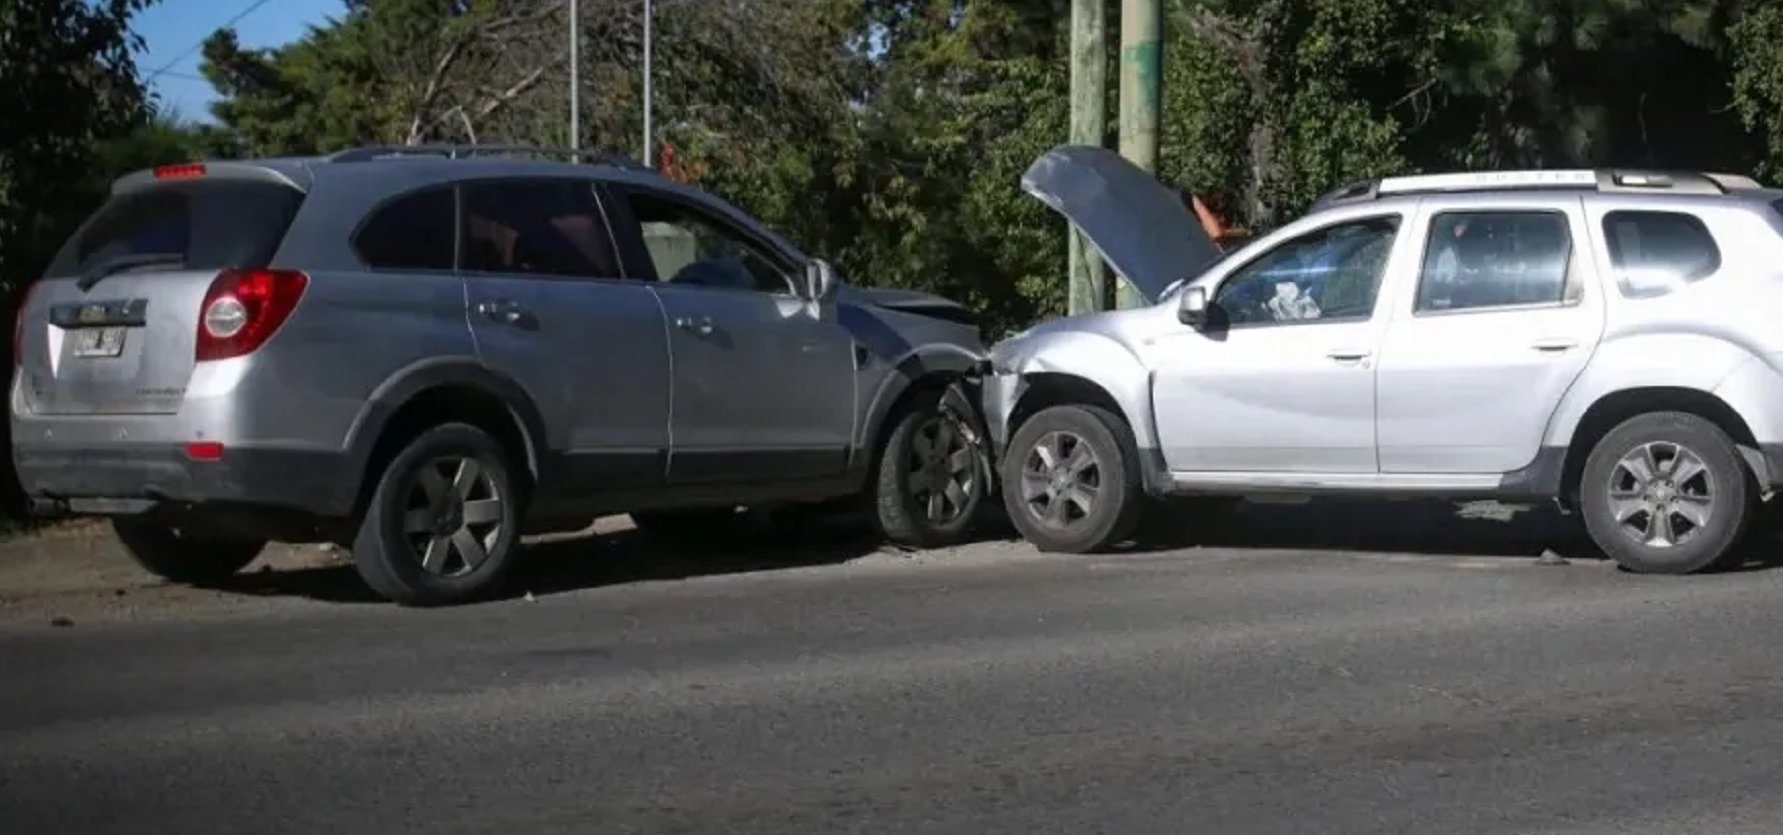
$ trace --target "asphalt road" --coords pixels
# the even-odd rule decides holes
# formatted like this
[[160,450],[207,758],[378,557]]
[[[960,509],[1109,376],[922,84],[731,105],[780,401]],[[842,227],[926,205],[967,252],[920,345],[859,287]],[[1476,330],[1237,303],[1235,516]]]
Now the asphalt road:
[[1759,570],[1683,579],[1630,577],[1599,563],[1537,567],[1513,537],[1460,556],[1378,548],[1323,552],[1218,545],[1142,555],[1049,559],[1012,545],[983,546],[946,559],[886,560],[686,578],[584,584],[524,599],[435,612],[311,600],[192,617],[0,626],[0,830],[10,833],[678,833],[1321,833],[1607,833],[1721,835],[1783,831],[1783,570]]

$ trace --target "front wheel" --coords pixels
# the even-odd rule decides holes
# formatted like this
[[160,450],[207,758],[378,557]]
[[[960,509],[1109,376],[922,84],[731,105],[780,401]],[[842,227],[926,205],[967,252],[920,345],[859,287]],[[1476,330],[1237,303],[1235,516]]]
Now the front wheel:
[[178,527],[158,522],[132,518],[114,518],[112,524],[115,534],[128,553],[138,565],[158,577],[171,582],[200,587],[212,586],[222,583],[253,561],[264,549],[266,541],[210,537],[192,534]]
[[1688,574],[1721,564],[1738,544],[1752,515],[1754,491],[1750,489],[1751,477],[1732,440],[1717,425],[1692,413],[1662,412],[1635,416],[1616,427],[1600,440],[1587,458],[1580,487],[1581,512],[1592,540],[1612,559],[1631,572],[1658,574]]
[[942,406],[942,394],[933,390],[919,393],[896,414],[877,463],[871,498],[878,527],[887,540],[911,547],[938,547],[962,542],[971,532],[988,490],[981,453],[968,424]]
[[1002,489],[1009,518],[1024,538],[1046,552],[1086,553],[1104,550],[1125,540],[1132,534],[1144,504],[1137,453],[1129,426],[1118,415],[1090,404],[1049,407],[1030,418],[1012,436],[1002,469]]
[[379,594],[402,605],[442,605],[485,597],[499,590],[518,555],[519,489],[510,473],[510,459],[497,442],[481,429],[465,424],[444,424],[425,431],[411,441],[383,471],[361,521],[352,549],[355,566],[366,583]]

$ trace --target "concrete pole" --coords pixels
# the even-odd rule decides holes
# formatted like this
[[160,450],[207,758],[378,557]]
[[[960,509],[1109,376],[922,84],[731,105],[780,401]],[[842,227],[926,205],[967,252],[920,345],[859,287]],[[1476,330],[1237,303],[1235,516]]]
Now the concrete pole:
[[642,58],[643,70],[643,157],[642,162],[646,167],[654,169],[658,166],[654,149],[652,117],[653,117],[653,43],[653,0],[643,0],[643,30],[642,34],[643,52]]
[[[1162,12],[1160,0],[1122,0],[1120,28],[1121,42],[1119,73],[1119,152],[1142,169],[1155,172],[1157,167],[1161,102],[1161,42]],[[1124,282],[1119,282],[1116,305],[1124,309],[1143,305],[1143,299]]]
[[[569,69],[570,73],[569,88],[569,113],[570,150],[580,150],[580,106],[579,101],[580,83],[579,60],[579,0],[569,0],[568,6],[569,20]],[[579,155],[575,155],[571,160],[579,162]]]
[[[1107,65],[1106,0],[1073,0],[1071,21],[1070,138],[1072,144],[1102,146],[1106,139]],[[1068,239],[1068,313],[1075,315],[1107,309],[1110,301],[1104,262],[1074,229]]]

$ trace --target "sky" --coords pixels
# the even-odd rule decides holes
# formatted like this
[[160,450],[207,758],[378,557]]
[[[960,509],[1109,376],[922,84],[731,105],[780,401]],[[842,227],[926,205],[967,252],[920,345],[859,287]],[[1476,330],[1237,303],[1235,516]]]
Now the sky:
[[210,121],[208,106],[216,94],[198,72],[202,59],[200,44],[211,32],[241,15],[233,25],[245,48],[262,48],[278,46],[301,37],[311,27],[342,11],[342,0],[161,0],[137,15],[132,27],[145,43],[136,58],[138,71],[145,77],[167,67],[149,83],[151,91],[158,96],[163,110],[193,121]]

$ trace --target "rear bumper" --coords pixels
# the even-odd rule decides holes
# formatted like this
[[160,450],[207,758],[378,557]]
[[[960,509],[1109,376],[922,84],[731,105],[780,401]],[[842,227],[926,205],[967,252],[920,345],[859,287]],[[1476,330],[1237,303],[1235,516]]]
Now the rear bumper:
[[350,513],[356,498],[348,458],[344,453],[258,448],[228,448],[217,461],[191,461],[181,446],[157,444],[103,445],[14,444],[11,455],[22,487],[38,512],[120,515],[147,511],[158,507],[224,504],[296,511],[326,517],[344,517]]

